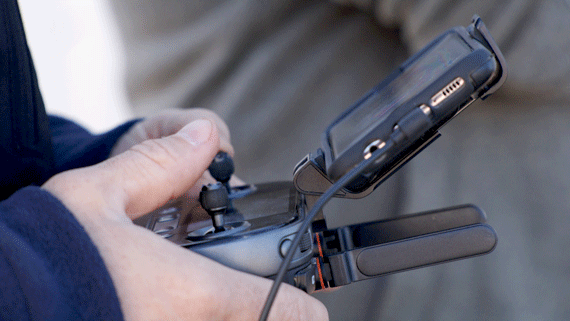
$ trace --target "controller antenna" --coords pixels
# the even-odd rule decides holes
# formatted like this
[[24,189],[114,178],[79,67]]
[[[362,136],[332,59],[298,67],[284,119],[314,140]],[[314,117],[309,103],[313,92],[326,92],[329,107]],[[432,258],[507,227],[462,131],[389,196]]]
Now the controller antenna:
[[225,230],[224,225],[224,216],[228,207],[229,203],[229,198],[227,189],[219,182],[213,184],[209,184],[203,187],[200,193],[199,198],[200,203],[202,206],[211,217],[214,228],[214,232],[220,232]]
[[227,153],[223,152],[218,152],[209,167],[209,171],[213,178],[224,185],[229,195],[231,193],[231,189],[229,185],[229,181],[231,177],[235,170],[233,161],[231,157]]

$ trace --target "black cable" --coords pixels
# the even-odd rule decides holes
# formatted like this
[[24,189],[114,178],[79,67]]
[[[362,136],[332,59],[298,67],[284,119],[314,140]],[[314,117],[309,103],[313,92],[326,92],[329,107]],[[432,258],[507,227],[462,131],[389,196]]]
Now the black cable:
[[302,236],[308,229],[313,219],[326,203],[342,188],[354,179],[358,175],[384,155],[385,152],[391,148],[394,144],[392,140],[388,140],[385,145],[372,153],[371,157],[363,161],[343,176],[321,195],[312,208],[299,229],[289,249],[285,258],[282,262],[266,301],[259,320],[262,321],[266,321],[273,303],[277,294],[279,288],[287,271],[288,267],[299,244]]

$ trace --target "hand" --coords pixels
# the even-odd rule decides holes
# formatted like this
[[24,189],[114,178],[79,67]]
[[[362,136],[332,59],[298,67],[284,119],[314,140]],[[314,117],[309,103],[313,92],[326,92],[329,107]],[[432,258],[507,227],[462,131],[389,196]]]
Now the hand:
[[[110,158],[126,151],[130,148],[147,140],[160,138],[173,135],[189,123],[198,119],[207,119],[214,123],[218,129],[218,133],[220,144],[220,150],[226,152],[232,156],[234,155],[234,149],[230,142],[230,132],[225,122],[216,114],[209,110],[200,108],[184,109],[169,109],[141,121],[136,124],[117,141],[110,154]],[[202,186],[217,182],[211,176],[208,171],[206,171],[186,193],[187,198],[196,200],[200,191]],[[232,187],[246,184],[234,174],[229,182]]]
[[201,119],[205,119],[209,120],[217,126],[220,143],[220,150],[224,151],[233,156],[234,152],[233,148],[230,142],[230,133],[228,128],[224,121],[216,114],[209,110],[200,108],[184,109],[172,109],[166,110],[148,118],[144,119],[136,124],[117,141],[111,152],[111,157],[119,154],[138,144],[150,139],[156,139],[172,135],[176,133],[186,125],[195,120]]
[[[145,229],[134,225],[131,220],[156,208],[187,190],[203,173],[220,147],[219,129],[213,122],[203,119],[192,122],[173,135],[161,139],[147,140],[116,156],[94,166],[61,173],[50,179],[43,187],[62,201],[84,227],[99,251],[114,282],[124,315],[127,320],[254,320],[258,318],[272,281],[233,270],[195,253],[177,246]],[[327,320],[327,311],[321,303],[294,287],[284,284],[280,289],[270,315],[271,320]]]

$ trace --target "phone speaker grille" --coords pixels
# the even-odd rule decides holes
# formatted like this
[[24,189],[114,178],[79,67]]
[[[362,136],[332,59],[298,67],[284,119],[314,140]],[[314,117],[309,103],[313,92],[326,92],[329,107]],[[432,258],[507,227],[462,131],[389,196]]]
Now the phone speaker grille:
[[460,77],[458,77],[451,82],[437,93],[431,98],[431,106],[435,106],[439,104],[464,85],[465,81]]

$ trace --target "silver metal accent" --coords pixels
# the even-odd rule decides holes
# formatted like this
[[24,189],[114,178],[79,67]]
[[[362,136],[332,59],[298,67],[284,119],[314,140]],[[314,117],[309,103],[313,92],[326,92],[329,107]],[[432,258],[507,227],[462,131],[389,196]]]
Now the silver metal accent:
[[460,77],[458,77],[455,79],[447,85],[437,93],[431,98],[430,102],[432,106],[436,106],[437,105],[443,101],[460,88],[465,84],[465,81]]
[[428,105],[424,104],[421,104],[419,107],[424,114],[428,116],[431,114],[431,109]]
[[223,228],[224,224],[224,214],[220,213],[213,216],[213,224],[215,228]]
[[377,139],[373,141],[364,149],[364,159],[369,159],[376,150],[383,148],[386,144],[385,142],[379,139]]
[[169,214],[175,213],[179,211],[180,210],[176,207],[171,207],[163,209],[160,212],[160,214],[164,215]]
[[167,227],[159,229],[154,231],[157,234],[163,234],[169,232],[175,228],[172,226],[167,226]]
[[157,219],[157,222],[161,223],[166,222],[172,221],[179,217],[178,216],[177,214],[169,214],[161,216]]

